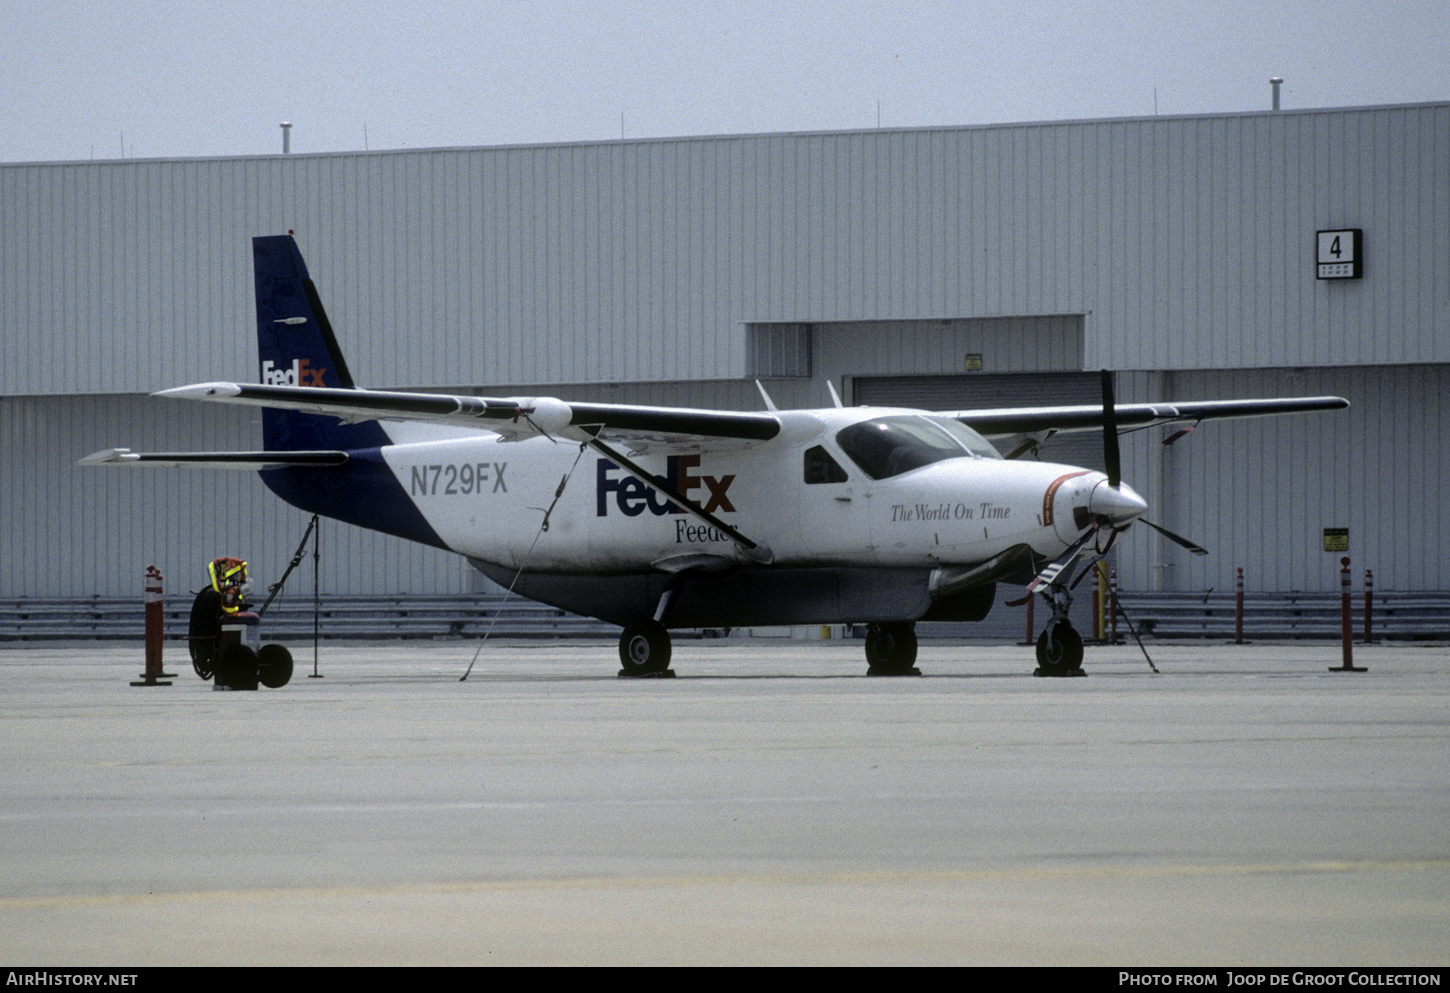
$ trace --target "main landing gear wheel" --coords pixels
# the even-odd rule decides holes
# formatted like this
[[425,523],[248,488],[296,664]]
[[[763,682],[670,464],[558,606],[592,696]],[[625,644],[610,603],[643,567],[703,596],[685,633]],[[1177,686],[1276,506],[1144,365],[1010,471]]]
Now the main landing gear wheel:
[[920,670],[914,666],[918,645],[913,623],[883,623],[868,625],[865,643],[865,649],[868,662],[868,675],[878,676],[921,675]]
[[1081,667],[1084,655],[1083,639],[1067,621],[1050,622],[1039,636],[1036,645],[1036,656],[1040,666],[1033,674],[1037,676],[1082,676],[1086,674]]
[[671,642],[667,630],[658,622],[652,620],[626,626],[620,638],[619,653],[623,668],[617,673],[621,677],[671,677],[675,674],[669,667],[671,655]]

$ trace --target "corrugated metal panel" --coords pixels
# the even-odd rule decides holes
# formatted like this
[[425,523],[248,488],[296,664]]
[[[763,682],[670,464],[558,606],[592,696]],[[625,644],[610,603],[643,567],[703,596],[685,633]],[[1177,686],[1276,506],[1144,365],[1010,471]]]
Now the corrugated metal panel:
[[812,370],[812,333],[810,325],[794,324],[777,325],[749,325],[747,331],[747,374],[752,378],[809,378]]
[[[384,383],[729,378],[745,371],[745,324],[934,319],[1053,313],[1088,313],[1086,363],[1127,369],[1450,361],[1450,104],[1408,107],[970,128],[217,160],[136,161],[0,166],[1,394],[144,391],[188,380],[251,374],[249,236],[295,228],[364,382]],[[1365,229],[1367,276],[1351,284],[1313,280],[1312,232],[1330,225]]]
[[965,358],[968,353],[982,356],[982,371],[989,373],[1040,371],[1080,371],[1083,367],[1084,316],[1080,315],[1053,315],[1049,316],[952,320],[826,323],[815,326],[814,364],[826,378],[865,375],[924,375],[965,372]]
[[1232,590],[1235,567],[1243,566],[1249,590],[1334,590],[1341,554],[1323,551],[1323,529],[1348,526],[1356,589],[1366,568],[1374,570],[1377,588],[1401,590],[1444,589],[1450,582],[1442,551],[1449,539],[1440,506],[1450,454],[1446,406],[1450,391],[1450,365],[1330,369],[1230,370],[1119,376],[1118,395],[1125,401],[1173,400],[1294,395],[1342,395],[1352,400],[1351,410],[1331,413],[1208,423],[1167,450],[1158,443],[1167,431],[1143,432],[1123,437],[1124,476],[1149,499],[1151,519],[1202,543],[1212,554],[1198,559],[1138,528],[1119,543],[1125,589]]

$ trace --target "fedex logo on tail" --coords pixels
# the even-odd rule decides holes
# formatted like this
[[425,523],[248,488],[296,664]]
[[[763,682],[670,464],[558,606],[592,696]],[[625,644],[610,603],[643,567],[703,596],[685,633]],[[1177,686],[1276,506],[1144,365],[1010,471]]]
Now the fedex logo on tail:
[[[608,516],[612,495],[614,504],[624,516],[636,517],[647,509],[655,516],[685,513],[667,497],[621,469],[608,459],[599,459],[597,463],[597,517]],[[727,492],[735,478],[734,474],[717,477],[693,473],[699,468],[700,455],[669,455],[665,476],[656,478],[710,513],[735,511]],[[702,489],[706,492],[698,495],[691,492]]]
[[313,368],[307,358],[294,359],[290,367],[277,366],[272,360],[264,360],[261,365],[261,382],[265,385],[300,386],[324,387],[323,377],[327,368]]

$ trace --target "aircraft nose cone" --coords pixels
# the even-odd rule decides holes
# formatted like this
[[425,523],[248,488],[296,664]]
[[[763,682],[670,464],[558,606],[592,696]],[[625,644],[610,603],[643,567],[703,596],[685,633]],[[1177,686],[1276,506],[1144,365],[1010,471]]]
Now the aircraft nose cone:
[[1114,488],[1104,479],[1094,489],[1089,500],[1089,512],[1095,518],[1106,521],[1114,529],[1126,526],[1147,511],[1147,504],[1141,496],[1124,483]]

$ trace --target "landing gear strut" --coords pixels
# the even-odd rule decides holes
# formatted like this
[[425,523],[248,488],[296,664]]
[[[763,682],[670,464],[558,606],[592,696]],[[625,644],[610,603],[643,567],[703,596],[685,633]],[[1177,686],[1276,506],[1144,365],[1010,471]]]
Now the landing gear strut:
[[868,624],[865,642],[865,649],[868,662],[868,675],[879,676],[920,675],[920,669],[914,666],[918,645],[913,623],[908,622]]
[[1084,648],[1082,639],[1072,625],[1068,615],[1072,597],[1065,584],[1052,582],[1042,594],[1052,607],[1052,617],[1036,641],[1036,655],[1039,666],[1033,674],[1037,676],[1086,676],[1082,667]]
[[672,577],[661,594],[652,619],[632,623],[626,626],[620,637],[619,651],[622,667],[617,676],[634,678],[643,677],[670,678],[676,675],[669,667],[671,656],[671,639],[664,623],[674,598],[686,581],[686,576],[680,574]]

